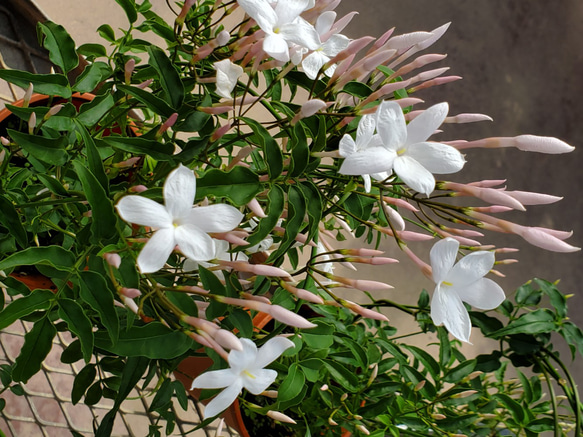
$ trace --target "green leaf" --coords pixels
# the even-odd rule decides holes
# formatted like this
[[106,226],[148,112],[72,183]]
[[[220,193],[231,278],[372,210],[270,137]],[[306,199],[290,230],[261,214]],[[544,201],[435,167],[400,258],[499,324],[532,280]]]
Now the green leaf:
[[114,106],[115,102],[113,95],[109,93],[103,94],[105,95],[95,97],[91,102],[86,103],[81,106],[79,115],[76,118],[86,126],[91,127],[98,123],[105,114]]
[[503,336],[523,333],[526,334],[534,335],[546,332],[552,332],[555,328],[555,323],[553,314],[548,309],[538,309],[532,312],[523,314],[517,319],[511,322],[504,328],[498,330],[489,335],[493,338],[498,338]]
[[273,138],[271,134],[260,124],[254,120],[247,118],[242,118],[245,122],[253,131],[255,135],[251,139],[263,149],[265,160],[267,164],[269,176],[271,181],[275,180],[279,176],[280,176],[283,170],[283,154],[277,142]]
[[80,181],[81,181],[83,188],[92,211],[91,232],[95,242],[110,238],[117,232],[116,229],[117,219],[113,209],[113,206],[105,191],[93,173],[86,167],[78,161],[74,161],[73,164]]
[[439,354],[439,361],[442,368],[448,365],[451,357],[451,345],[448,334],[447,329],[441,326],[437,328],[438,338],[440,343]]
[[338,362],[330,360],[326,360],[324,363],[332,378],[339,384],[347,390],[354,393],[359,390],[358,379],[353,372],[349,371],[348,369]]
[[110,290],[107,282],[104,277],[98,273],[91,271],[82,271],[79,274],[81,280],[80,285],[80,297],[95,310],[99,314],[101,322],[106,329],[112,344],[116,343],[119,336],[119,320],[115,311],[113,294]]
[[77,80],[73,87],[73,90],[83,93],[92,92],[99,84],[110,76],[112,72],[108,64],[99,61],[88,65],[77,79]]
[[77,404],[81,399],[87,390],[91,385],[95,379],[97,373],[95,364],[88,364],[76,375],[73,383],[71,395],[71,401],[73,405]]
[[550,298],[551,304],[561,318],[565,318],[567,315],[567,301],[564,295],[557,289],[555,285],[547,281],[541,279],[535,278],[534,280],[539,286],[542,291]]
[[528,404],[532,403],[534,401],[533,396],[533,392],[532,387],[529,380],[521,371],[517,370],[518,376],[521,382],[522,387],[524,391],[524,399],[527,403]]
[[84,359],[87,364],[92,358],[94,339],[92,329],[92,325],[89,319],[85,314],[82,307],[74,301],[69,299],[59,299],[59,317],[66,322],[69,329],[72,332],[80,339]]
[[46,246],[44,247],[32,247],[21,251],[9,256],[0,262],[0,270],[4,270],[23,265],[34,265],[38,264],[50,266],[62,271],[70,271],[75,263],[75,257],[72,252],[57,246]]
[[294,363],[289,367],[288,373],[286,377],[281,384],[278,393],[278,402],[285,402],[290,400],[294,398],[301,393],[305,383],[305,376],[302,371],[298,364]]
[[306,201],[300,189],[295,186],[289,186],[288,191],[288,216],[286,221],[283,226],[285,230],[285,233],[279,248],[270,255],[267,261],[268,263],[277,259],[288,251],[291,245],[295,243],[295,238],[298,234],[303,223],[306,212]]
[[228,317],[228,321],[240,332],[241,336],[247,338],[251,338],[253,335],[253,322],[248,311],[246,311],[240,308],[234,308],[230,313]]
[[258,177],[253,171],[247,168],[239,166],[235,166],[232,170],[226,172],[218,169],[212,169],[208,171],[201,177],[197,179],[197,185],[196,194],[198,200],[208,196],[225,197],[232,201],[235,206],[242,206],[248,203],[263,189]]
[[137,19],[137,11],[136,7],[135,0],[115,0],[124,10],[128,19],[130,23],[134,23]]
[[342,91],[353,96],[360,98],[365,98],[369,96],[373,92],[371,88],[365,84],[360,82],[352,81],[345,85]]
[[0,312],[0,330],[2,330],[9,326],[17,320],[27,315],[39,310],[45,310],[49,308],[51,302],[54,298],[54,294],[48,290],[37,290],[28,295],[14,300]]
[[149,46],[147,50],[149,55],[149,63],[158,73],[160,83],[166,95],[166,101],[175,109],[179,109],[183,101],[185,92],[184,87],[179,74],[171,61],[166,55],[163,50],[155,46]]
[[313,349],[327,349],[333,344],[334,340],[333,334],[334,328],[332,325],[320,320],[314,320],[314,323],[318,326],[302,332],[301,337],[304,343],[308,346]]
[[[132,86],[119,84],[116,88],[128,94],[146,106],[148,109],[157,114],[165,117],[169,117],[176,111],[167,104],[164,100],[145,90]],[[199,112],[197,113],[207,116],[207,120],[210,115]]]
[[40,370],[42,363],[52,349],[52,342],[57,332],[55,327],[48,317],[45,316],[34,324],[32,330],[27,333],[24,338],[24,344],[21,349],[19,355],[16,359],[12,374],[13,381],[25,383]]
[[475,311],[471,311],[469,314],[471,319],[472,325],[479,327],[484,335],[489,336],[491,333],[503,328],[504,326],[502,322],[498,319],[494,317],[487,315],[482,312]]
[[77,362],[83,358],[83,354],[81,348],[81,342],[77,339],[64,349],[61,355],[61,363],[71,364]]
[[126,362],[126,364],[122,373],[120,386],[118,391],[118,395],[115,401],[113,409],[118,409],[121,404],[136,386],[148,367],[150,360],[143,357],[129,357]]
[[174,392],[179,403],[181,407],[184,411],[188,411],[188,396],[185,389],[184,385],[179,381],[172,381],[171,385],[172,385]]
[[171,143],[161,143],[157,141],[144,138],[123,137],[111,136],[103,139],[103,141],[112,147],[136,155],[148,155],[159,161],[173,161],[174,147]]
[[102,24],[102,25],[98,27],[97,31],[101,37],[105,39],[110,42],[115,42],[115,34],[113,29],[110,25],[106,24]]
[[181,332],[171,330],[165,326],[158,322],[153,322],[143,326],[133,326],[129,329],[120,331],[118,340],[116,344],[112,344],[108,333],[101,331],[95,332],[95,346],[110,352],[121,356],[138,357],[140,356],[152,359],[170,359],[178,357],[187,351],[195,344],[194,341]]
[[14,206],[11,201],[4,196],[0,194],[0,223],[7,228],[10,234],[14,236],[17,242],[22,248],[26,248],[28,245],[28,236],[21,221],[21,217]]
[[173,392],[172,381],[167,377],[157,391],[155,396],[148,410],[151,412],[164,407],[170,402]]
[[48,50],[51,62],[61,68],[63,72],[67,73],[75,68],[79,63],[79,59],[75,47],[75,43],[63,26],[49,21],[36,24],[45,37],[42,45]]
[[291,162],[290,169],[287,176],[292,178],[296,177],[300,177],[304,172],[308,164],[310,156],[310,151],[308,147],[306,134],[301,121],[294,126],[290,144],[291,150]]
[[273,229],[275,227],[283,212],[285,204],[284,193],[283,189],[278,185],[272,185],[267,195],[268,201],[267,217],[260,220],[258,225],[253,234],[252,234],[246,239],[250,246],[256,245],[269,235]]
[[86,57],[96,58],[99,57],[107,57],[107,52],[104,46],[100,44],[91,43],[83,44],[77,48],[77,52],[82,55]]
[[8,129],[7,130],[8,135],[13,139],[16,144],[35,158],[48,164],[60,166],[65,164],[68,160],[69,156],[65,148],[68,144],[66,137],[50,138],[41,137],[36,135],[31,135]]
[[67,99],[71,97],[72,91],[69,86],[67,78],[63,75],[57,74],[35,74],[24,71],[3,69],[0,69],[0,78],[6,81],[14,84],[26,90],[31,82],[32,83],[34,92],[51,96],[59,96]]
[[307,239],[309,241],[313,241],[318,233],[320,222],[321,221],[324,208],[320,191],[314,183],[310,181],[303,181],[297,186],[301,189],[306,201],[309,224]]
[[57,179],[40,173],[36,175],[46,188],[54,194],[58,196],[65,197],[69,197],[69,193]]
[[456,384],[460,382],[464,378],[474,371],[477,363],[475,359],[473,360],[469,360],[462,363],[456,367],[448,371],[444,376],[443,380],[447,382]]
[[500,404],[509,410],[513,417],[516,422],[520,424],[523,424],[527,416],[522,406],[517,401],[513,399],[509,396],[505,394],[499,393],[495,393],[492,397],[500,402]]
[[96,145],[91,135],[85,126],[78,119],[74,119],[75,124],[77,129],[80,134],[86,149],[89,169],[104,190],[106,194],[109,192],[109,181],[105,172],[104,166]]
[[412,345],[402,345],[407,349],[408,349],[419,362],[423,364],[424,367],[431,375],[434,381],[438,380],[440,373],[440,367],[438,363],[429,353],[422,349]]

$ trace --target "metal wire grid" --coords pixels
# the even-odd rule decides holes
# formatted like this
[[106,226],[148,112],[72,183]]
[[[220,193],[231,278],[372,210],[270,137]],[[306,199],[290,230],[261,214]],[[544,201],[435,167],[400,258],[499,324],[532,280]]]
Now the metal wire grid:
[[[71,401],[71,390],[75,376],[84,366],[83,360],[72,364],[65,364],[60,361],[61,353],[73,340],[69,334],[59,332],[53,342],[53,347],[40,372],[23,385],[24,395],[18,396],[7,390],[0,396],[6,400],[6,407],[0,414],[0,429],[9,437],[43,436],[48,437],[60,437],[69,434],[73,430],[85,436],[93,435],[93,424],[101,420],[114,404],[112,400],[103,398],[95,405],[90,407],[80,403],[74,406]],[[144,391],[136,387],[122,406],[116,419],[112,435],[118,436],[142,437],[147,435],[150,424],[162,425],[161,434],[165,432],[165,420],[159,420],[158,414],[148,413],[149,406],[153,399],[152,389],[157,381],[153,381]],[[217,422],[203,430],[199,430],[189,433],[201,420],[201,407],[195,402],[189,399],[189,408],[185,412],[179,405],[177,400],[173,398],[173,411],[177,418],[177,424],[172,436],[215,437]],[[24,336],[32,327],[32,323],[18,321],[0,333],[0,364],[13,364],[24,342]],[[235,432],[225,429],[224,435],[235,436]],[[5,293],[6,302],[11,300]]]
[[[18,11],[25,13],[31,12],[23,10],[32,8],[27,2],[16,2],[4,0],[0,8],[0,68],[4,69],[8,68],[26,70],[35,73],[48,73],[51,68],[51,63],[45,50],[38,46],[34,24],[30,20],[30,16],[28,20]],[[19,88],[4,82],[0,86],[0,109],[4,108],[4,103],[9,103],[23,96],[24,91]]]

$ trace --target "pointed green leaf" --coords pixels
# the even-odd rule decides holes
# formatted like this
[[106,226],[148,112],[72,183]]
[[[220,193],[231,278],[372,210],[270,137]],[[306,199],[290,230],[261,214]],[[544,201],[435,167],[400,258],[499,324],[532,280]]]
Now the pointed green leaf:
[[73,383],[71,395],[71,400],[73,405],[77,404],[83,396],[89,387],[95,379],[97,373],[95,364],[88,364],[76,375]]
[[45,36],[43,45],[49,52],[49,57],[51,62],[60,67],[66,73],[74,69],[79,63],[79,59],[75,47],[75,43],[63,26],[49,21],[42,23],[38,23],[38,27]]
[[163,50],[155,46],[150,46],[147,50],[149,54],[149,63],[158,73],[160,83],[166,95],[166,101],[175,109],[179,109],[182,104],[184,97],[184,86],[176,69]]
[[39,289],[28,295],[14,300],[0,312],[0,331],[9,326],[17,320],[27,315],[39,310],[45,310],[49,308],[51,301],[54,297],[54,295],[51,291]]
[[26,90],[31,82],[32,83],[34,92],[51,96],[59,96],[67,99],[71,97],[72,91],[69,86],[67,78],[63,75],[57,74],[35,74],[24,71],[3,69],[0,69],[0,78],[16,85]]
[[355,374],[348,370],[345,366],[338,362],[330,360],[325,360],[324,364],[330,373],[331,377],[339,384],[347,390],[354,393],[359,390],[358,385],[358,379]]
[[87,364],[92,358],[94,340],[91,322],[85,314],[82,307],[74,301],[69,299],[59,299],[59,317],[66,322],[69,329],[72,332],[78,337],[80,341],[84,359]]
[[74,119],[77,129],[80,134],[86,149],[89,169],[103,188],[107,194],[109,191],[109,181],[105,172],[102,159],[101,158],[94,140],[90,133],[82,123],[78,119]]
[[246,204],[252,200],[263,188],[258,176],[250,169],[240,166],[236,166],[231,170],[226,172],[218,169],[212,169],[208,171],[201,177],[197,179],[197,199],[202,199],[209,196],[221,197],[225,197],[231,200],[235,206],[241,206]]
[[112,204],[105,191],[95,176],[82,164],[78,161],[74,161],[73,164],[87,198],[92,210],[92,214],[91,231],[95,242],[112,237],[116,232],[117,219],[114,212]]
[[295,243],[295,239],[299,232],[303,223],[306,212],[306,201],[299,187],[293,186],[289,186],[288,191],[288,216],[286,221],[283,226],[285,230],[285,233],[278,249],[270,255],[267,262],[270,262],[275,260],[287,252],[291,246],[291,245]]
[[26,382],[41,369],[42,363],[52,348],[52,341],[56,334],[57,330],[50,320],[45,316],[34,324],[32,330],[27,333],[24,338],[24,344],[21,349],[20,353],[16,360],[12,373],[13,380],[17,382]]
[[7,228],[10,234],[14,236],[18,244],[23,248],[28,247],[28,239],[27,234],[22,224],[20,215],[10,200],[0,194],[0,223]]
[[139,155],[148,155],[159,161],[169,161],[173,159],[174,151],[174,146],[170,143],[161,143],[157,141],[144,138],[118,137],[112,137],[103,138],[103,141],[110,146],[120,150]]
[[[121,84],[116,87],[122,91],[128,94],[146,106],[148,109],[157,114],[165,117],[169,117],[176,111],[168,105],[164,100],[147,91],[134,86],[122,85]],[[210,115],[198,112],[208,117]]]
[[263,149],[264,156],[267,166],[269,175],[271,181],[275,180],[278,176],[280,176],[283,170],[283,155],[279,145],[273,138],[273,137],[261,124],[254,120],[249,118],[242,118],[245,122],[253,131],[255,135],[251,139]]
[[270,234],[280,218],[283,212],[285,204],[284,191],[279,185],[273,185],[270,189],[267,195],[268,201],[267,217],[261,219],[253,234],[252,234],[246,239],[250,246],[256,245]]
[[95,310],[99,314],[101,322],[106,329],[112,344],[117,342],[119,335],[120,324],[115,310],[113,294],[109,289],[107,281],[99,273],[91,271],[84,271],[79,274],[81,279],[80,286],[80,297]]
[[137,11],[136,7],[135,0],[115,0],[124,10],[128,19],[130,23],[134,23],[137,19]]
[[534,335],[546,332],[552,332],[555,328],[555,323],[553,314],[548,309],[537,309],[537,310],[524,314],[517,319],[511,322],[505,327],[490,334],[490,337],[497,338],[507,335],[519,334],[521,333]]
[[302,390],[304,386],[305,382],[305,376],[302,371],[300,367],[294,362],[288,369],[288,373],[286,377],[281,384],[278,393],[278,402],[285,402],[290,400],[296,397]]
[[313,241],[317,235],[324,208],[320,191],[314,183],[310,181],[303,181],[298,185],[302,192],[306,200],[307,210],[309,221],[309,227],[307,237],[308,241]]
[[294,126],[291,142],[291,162],[290,169],[288,173],[288,177],[300,177],[304,172],[308,164],[310,156],[310,151],[308,147],[306,134],[301,121]]
[[108,64],[100,61],[97,61],[85,67],[84,71],[79,76],[72,89],[81,93],[93,92],[97,86],[111,75],[112,71]]
[[25,265],[37,265],[35,264],[47,265],[63,271],[70,271],[75,262],[75,257],[72,252],[57,246],[46,246],[44,247],[32,247],[9,256],[0,262],[0,270],[5,270],[13,267]]
[[69,158],[68,154],[65,148],[68,144],[66,137],[51,138],[47,138],[35,135],[31,135],[8,129],[6,133],[13,139],[16,144],[35,158],[48,164],[60,166],[65,164]]
[[36,175],[46,188],[54,194],[63,197],[67,197],[70,195],[60,182],[57,179],[40,173]]

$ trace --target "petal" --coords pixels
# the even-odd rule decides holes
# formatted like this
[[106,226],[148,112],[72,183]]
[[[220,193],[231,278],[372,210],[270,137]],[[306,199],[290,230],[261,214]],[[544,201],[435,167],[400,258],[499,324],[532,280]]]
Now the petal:
[[194,389],[212,389],[223,388],[228,386],[234,383],[237,378],[237,374],[231,369],[223,369],[219,370],[210,371],[203,373],[194,379],[191,386],[191,390]]
[[327,56],[331,58],[339,54],[343,50],[347,48],[350,42],[350,39],[343,35],[337,34],[331,36],[327,41],[322,44],[322,50]]
[[446,277],[445,281],[452,283],[457,288],[467,286],[482,278],[491,270],[494,265],[495,260],[495,256],[493,252],[485,251],[479,251],[468,254],[464,257],[454,266]]
[[287,24],[295,20],[304,11],[305,11],[309,4],[309,0],[286,0],[284,1],[279,1],[275,7],[275,12],[277,16],[277,25],[280,26]]
[[322,51],[317,50],[313,52],[302,60],[302,67],[307,77],[313,80],[317,77],[318,73],[324,64],[331,59],[325,55],[324,55]]
[[496,309],[505,299],[505,294],[502,288],[495,282],[487,278],[482,278],[466,287],[458,288],[455,284],[453,288],[457,293],[461,300],[476,308],[484,310]]
[[376,126],[376,118],[374,114],[369,114],[363,116],[359,122],[357,129],[356,141],[356,145],[357,149],[363,149],[368,148],[373,137]]
[[364,183],[365,192],[370,193],[372,187],[370,175],[366,174],[364,175],[362,175],[362,176]]
[[246,338],[242,338],[240,339],[243,349],[240,351],[235,349],[230,351],[228,358],[229,364],[232,369],[238,373],[244,370],[257,368],[256,364],[257,358],[257,348],[254,342]]
[[286,40],[279,34],[267,34],[263,42],[263,50],[269,55],[273,57],[273,58],[282,62],[288,62],[290,58],[288,44]]
[[267,0],[238,0],[237,2],[251,18],[255,20],[261,29],[268,33],[272,32],[273,28],[277,24],[278,17],[275,11]]
[[443,144],[431,142],[423,142],[411,145],[406,148],[406,155],[411,157],[421,164],[426,169],[432,173],[443,174],[449,174],[457,172],[461,170],[465,163],[464,157],[458,150],[453,147]]
[[397,151],[407,141],[407,129],[405,119],[401,108],[395,101],[384,101],[380,104],[376,113],[377,121],[377,130],[382,139],[384,147]]
[[370,175],[372,178],[378,181],[382,181],[386,179],[390,176],[390,173],[388,172],[381,172],[377,173],[374,173]]
[[209,235],[196,226],[189,224],[185,224],[175,228],[174,233],[175,244],[177,244],[180,250],[186,257],[196,261],[208,261],[214,259],[216,251],[214,241]]
[[444,121],[448,112],[448,103],[442,102],[429,108],[410,122],[407,127],[407,145],[426,141]]
[[230,205],[224,204],[217,204],[206,206],[199,206],[191,209],[187,217],[183,220],[182,224],[190,224],[195,226],[205,232],[229,232],[238,226],[243,218],[243,214],[236,208]]
[[357,151],[356,143],[353,139],[349,134],[345,134],[340,141],[339,146],[339,152],[340,156],[345,158],[351,155]]
[[287,338],[278,336],[273,338],[269,340],[258,350],[255,365],[259,368],[264,368],[280,356],[287,349],[295,346],[293,342]]
[[297,44],[310,50],[317,50],[322,45],[318,34],[313,26],[305,20],[299,17],[291,23],[282,25],[279,30],[279,34],[287,41]]
[[455,292],[441,288],[439,284],[435,290],[431,303],[431,316],[434,324],[438,325],[443,324],[452,335],[462,341],[469,342],[471,327],[471,322],[468,314],[461,300]]
[[330,31],[335,20],[337,15],[335,11],[325,11],[318,17],[315,26],[315,28],[319,35],[321,36]]
[[406,155],[397,156],[392,166],[394,171],[408,186],[417,191],[426,194],[428,197],[435,188],[435,180],[432,174],[414,159]]
[[243,383],[243,387],[253,394],[258,395],[265,391],[275,380],[277,376],[277,372],[275,370],[267,369],[259,369],[251,373],[252,377],[244,373],[242,376]]
[[129,195],[121,198],[116,205],[117,212],[123,220],[127,222],[150,227],[157,229],[172,226],[172,219],[164,206],[150,199],[136,195]]
[[237,378],[234,383],[228,386],[208,403],[205,408],[204,413],[204,419],[210,418],[216,416],[230,406],[235,400],[240,393],[243,387],[241,378]]
[[347,175],[359,175],[383,172],[391,170],[396,154],[392,151],[388,150],[383,147],[374,147],[361,150],[356,152],[347,157],[342,164],[339,170],[339,173]]
[[141,273],[152,273],[161,269],[174,249],[176,243],[173,228],[165,228],[157,231],[150,238],[141,251],[137,259],[137,264]]
[[459,247],[459,242],[452,238],[448,238],[441,240],[434,244],[430,252],[430,260],[432,268],[434,282],[439,283],[445,280],[446,277],[455,264]]
[[216,93],[222,97],[229,99],[232,99],[232,92],[236,84],[238,79],[243,73],[243,68],[238,65],[234,64],[228,59],[224,59],[224,60],[214,63],[213,66],[217,72],[216,79]]
[[163,187],[163,195],[167,211],[172,218],[179,218],[185,215],[192,208],[195,197],[196,187],[196,178],[193,171],[186,167],[180,164],[178,168],[169,173]]

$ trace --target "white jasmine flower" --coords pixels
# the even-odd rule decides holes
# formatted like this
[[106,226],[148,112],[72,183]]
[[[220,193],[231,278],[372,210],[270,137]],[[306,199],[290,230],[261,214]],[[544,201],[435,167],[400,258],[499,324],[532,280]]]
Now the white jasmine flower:
[[350,175],[363,175],[393,170],[407,185],[418,192],[430,195],[435,187],[435,179],[432,173],[443,174],[454,173],[462,169],[466,161],[458,150],[451,146],[434,142],[426,141],[442,123],[447,115],[448,109],[447,103],[440,103],[429,108],[407,125],[402,110],[396,102],[385,101],[380,104],[376,114],[376,128],[381,140],[381,145],[374,144],[347,156],[340,169],[340,173]]
[[155,231],[138,256],[137,263],[141,273],[152,273],[161,269],[176,246],[186,257],[198,261],[207,261],[214,258],[216,252],[214,240],[207,234],[211,232],[229,232],[239,224],[243,216],[237,209],[229,205],[221,204],[193,207],[196,189],[196,179],[193,171],[181,165],[168,175],[163,187],[164,206],[150,199],[136,195],[125,196],[116,205],[117,210],[122,219],[128,222],[153,228]]
[[295,346],[292,341],[284,337],[274,337],[266,342],[261,348],[257,349],[256,345],[249,339],[241,338],[243,350],[231,350],[228,356],[229,368],[205,372],[193,380],[191,389],[208,389],[225,388],[205,406],[204,419],[214,417],[230,406],[244,388],[254,395],[258,395],[265,391],[275,380],[277,376],[277,371],[270,369],[263,369],[280,356],[285,350]]
[[[348,47],[350,39],[344,35],[336,34],[328,35],[331,30],[337,15],[334,11],[326,11],[319,16],[316,22],[315,28],[322,42],[319,48],[304,58],[302,62],[302,67],[305,73],[310,79],[314,80],[322,67],[340,52]],[[337,65],[333,65],[324,72],[327,76],[332,77]]]
[[266,35],[263,44],[263,50],[278,61],[286,62],[290,61],[290,45],[295,44],[309,50],[317,50],[321,44],[318,34],[313,26],[299,15],[310,7],[310,0],[279,0],[273,8],[268,0],[238,0],[239,4],[250,17],[254,19]]
[[[382,141],[379,135],[375,134],[376,124],[376,116],[373,114],[363,115],[358,125],[356,137],[356,142],[350,135],[345,134],[341,140],[339,146],[339,155],[345,158],[348,158],[357,154],[366,153],[367,150],[382,147]],[[377,180],[383,180],[388,177],[396,154],[390,151],[381,150],[378,155],[385,159],[381,165],[389,171],[384,171],[376,172],[372,174],[360,174],[363,178],[366,192],[370,192],[371,188],[371,176]],[[345,174],[354,174],[352,173],[345,173],[344,168],[348,159],[346,159],[338,172]]]
[[230,58],[213,63],[213,68],[217,71],[216,82],[216,92],[218,95],[227,99],[232,99],[232,93],[236,85],[237,81],[244,71],[242,67],[231,62]]
[[465,342],[469,342],[471,323],[469,315],[462,302],[466,302],[479,309],[488,310],[498,307],[505,300],[505,294],[501,287],[493,281],[484,277],[493,267],[495,260],[494,252],[482,251],[474,252],[462,258],[459,262],[455,263],[459,247],[459,242],[452,238],[446,238],[436,243],[431,250],[430,255],[434,281],[437,284],[431,302],[431,316],[434,324],[439,325],[443,324],[453,336]]

